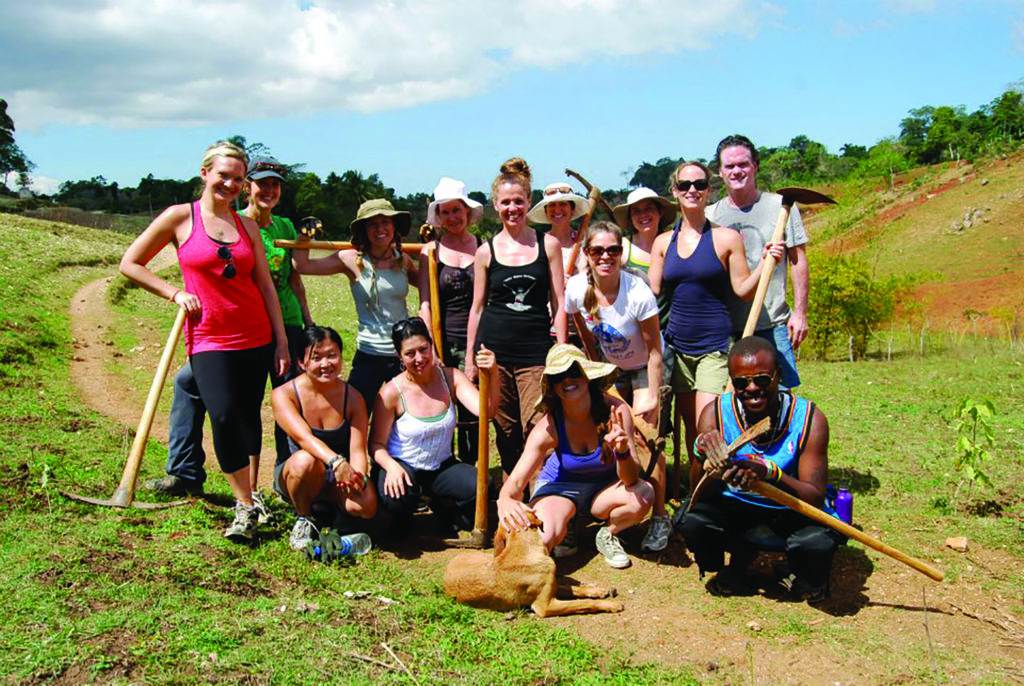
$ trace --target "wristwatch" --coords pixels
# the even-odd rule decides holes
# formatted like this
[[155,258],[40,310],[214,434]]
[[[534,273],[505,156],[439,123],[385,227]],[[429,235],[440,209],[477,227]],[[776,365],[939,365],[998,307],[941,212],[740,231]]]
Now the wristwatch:
[[346,462],[347,460],[344,456],[336,454],[334,458],[327,464],[328,469],[333,472],[337,464],[341,462]]

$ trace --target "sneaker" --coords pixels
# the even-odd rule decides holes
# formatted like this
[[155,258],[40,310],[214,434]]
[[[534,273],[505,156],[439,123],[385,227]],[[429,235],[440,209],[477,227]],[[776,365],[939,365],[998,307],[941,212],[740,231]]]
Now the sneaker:
[[604,526],[599,529],[596,535],[595,542],[596,548],[604,557],[607,564],[613,568],[618,569],[629,567],[631,563],[630,559],[624,550],[621,543],[617,537],[613,535],[608,527]]
[[174,475],[167,475],[160,478],[146,480],[143,485],[145,489],[161,494],[173,496],[180,496],[184,495],[195,496],[203,495],[203,483],[184,479]]
[[811,605],[816,605],[825,602],[830,596],[828,584],[814,585],[792,574],[790,574],[780,582],[791,600],[799,602],[806,602]]
[[304,517],[299,516],[295,523],[289,538],[289,544],[292,549],[297,550],[306,550],[311,542],[314,540],[314,534],[318,535],[316,528],[312,521]]
[[561,542],[552,549],[552,555],[555,559],[560,558],[570,557],[578,553],[578,549],[576,533],[576,518],[574,517],[569,521],[565,537]]
[[253,491],[251,495],[253,506],[257,514],[257,519],[259,524],[266,524],[270,522],[272,518],[272,514],[260,491]]
[[251,541],[254,536],[258,518],[255,507],[247,506],[236,500],[234,518],[232,522],[225,530],[224,535],[227,538],[238,541]]
[[668,516],[652,516],[650,520],[649,527],[641,544],[641,550],[645,552],[659,552],[664,550],[667,546],[669,537],[672,531],[672,525]]

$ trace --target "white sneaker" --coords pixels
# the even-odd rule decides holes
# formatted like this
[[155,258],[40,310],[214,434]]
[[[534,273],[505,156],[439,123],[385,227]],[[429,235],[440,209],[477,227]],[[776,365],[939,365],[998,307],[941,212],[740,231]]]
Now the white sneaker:
[[311,520],[300,516],[295,523],[289,538],[289,544],[292,549],[297,550],[306,550],[310,542],[312,542],[316,532],[316,528]]
[[260,491],[253,491],[251,495],[253,506],[257,514],[257,518],[258,524],[266,524],[270,522],[272,518],[272,513],[266,503]]
[[645,552],[659,552],[663,550],[667,547],[669,537],[672,531],[672,526],[669,517],[665,516],[652,516],[650,520],[649,527],[641,544],[641,550]]
[[235,512],[233,522],[225,529],[224,536],[227,538],[238,541],[251,541],[254,536],[257,524],[258,518],[255,507],[247,506],[237,500],[233,511]]
[[610,567],[617,569],[622,569],[630,566],[631,562],[630,559],[624,550],[618,538],[612,534],[609,527],[605,526],[599,529],[596,535],[595,544],[598,551],[603,555],[606,562]]

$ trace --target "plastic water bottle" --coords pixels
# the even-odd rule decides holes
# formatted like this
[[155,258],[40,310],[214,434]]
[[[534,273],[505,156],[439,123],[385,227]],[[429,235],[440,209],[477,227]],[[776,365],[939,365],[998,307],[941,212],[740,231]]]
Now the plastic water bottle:
[[341,549],[340,554],[343,556],[351,555],[356,556],[364,555],[370,551],[372,547],[372,542],[369,535],[362,532],[341,536]]
[[853,495],[847,488],[839,488],[835,500],[835,510],[840,520],[848,524],[852,524],[853,506]]

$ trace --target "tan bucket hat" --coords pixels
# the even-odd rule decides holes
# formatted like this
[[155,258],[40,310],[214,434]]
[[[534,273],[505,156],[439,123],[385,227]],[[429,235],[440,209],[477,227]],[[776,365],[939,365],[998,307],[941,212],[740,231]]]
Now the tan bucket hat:
[[611,386],[617,376],[618,367],[610,363],[589,360],[583,351],[570,343],[560,343],[553,346],[547,354],[541,382],[541,395],[536,405],[536,409],[543,411],[545,399],[550,390],[548,378],[566,371],[574,365],[578,365],[589,382],[599,381],[603,391]]
[[393,219],[396,235],[404,237],[408,233],[411,223],[411,216],[409,212],[395,210],[391,202],[386,199],[372,199],[364,202],[359,206],[355,219],[350,223],[350,227],[353,243],[366,243],[365,228],[366,221],[375,216],[387,216]]
[[640,187],[629,193],[625,204],[616,205],[613,209],[613,215],[616,222],[624,231],[630,232],[634,231],[629,214],[629,209],[632,205],[644,200],[653,200],[659,208],[660,213],[659,224],[659,229],[663,229],[674,222],[678,211],[677,204],[660,196],[650,188]]

